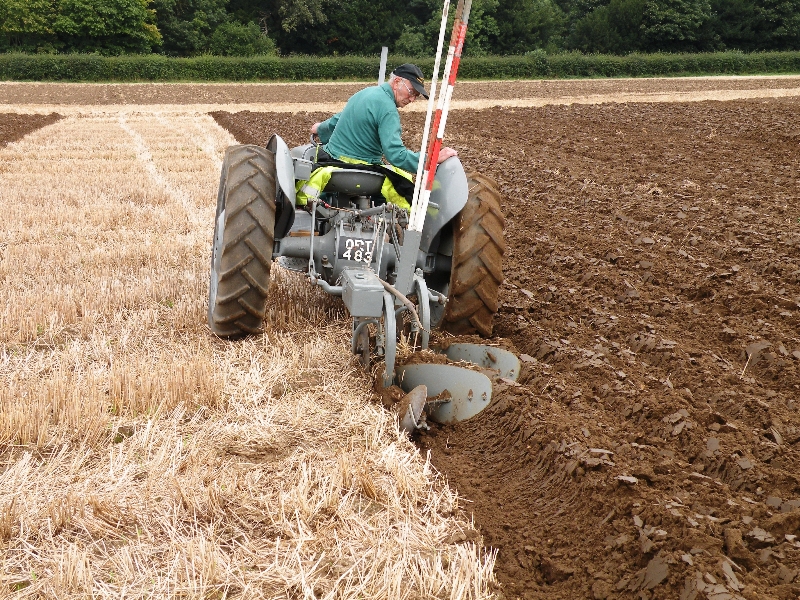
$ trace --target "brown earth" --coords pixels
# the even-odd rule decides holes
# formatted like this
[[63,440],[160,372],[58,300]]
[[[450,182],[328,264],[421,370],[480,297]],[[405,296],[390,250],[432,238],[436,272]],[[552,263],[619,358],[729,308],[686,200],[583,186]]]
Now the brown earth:
[[55,122],[62,117],[55,113],[47,115],[27,114],[0,113],[0,147],[4,147],[9,143],[20,139],[29,133],[35,130]]
[[[456,426],[436,426],[418,439],[420,447],[466,499],[486,544],[499,550],[496,571],[507,598],[796,598],[800,593],[800,509],[800,415],[800,204],[798,99],[751,101],[553,106],[454,112],[448,122],[447,143],[457,147],[464,165],[495,178],[503,195],[509,247],[495,334],[513,340],[525,363],[520,385],[503,388],[483,414]],[[326,114],[292,114],[214,113],[215,118],[242,143],[262,143],[277,131],[292,145],[306,142],[308,127]],[[406,132],[419,129],[424,119],[420,113],[403,115]],[[408,136],[406,142],[414,148],[420,136]]]
[[[169,83],[159,84],[137,83],[98,84],[0,82],[0,104],[85,106],[96,105],[134,105],[261,104],[308,104],[345,102],[354,92],[365,87],[363,82],[333,82],[325,84],[295,83],[244,83],[240,84],[218,83],[201,84]],[[708,77],[641,79],[487,81],[460,81],[453,96],[454,101],[533,99],[541,100],[574,99],[589,96],[692,94],[723,91],[731,93],[772,94],[785,93],[800,94],[800,76],[770,76],[766,77]],[[422,103],[418,103],[413,109],[423,108]]]

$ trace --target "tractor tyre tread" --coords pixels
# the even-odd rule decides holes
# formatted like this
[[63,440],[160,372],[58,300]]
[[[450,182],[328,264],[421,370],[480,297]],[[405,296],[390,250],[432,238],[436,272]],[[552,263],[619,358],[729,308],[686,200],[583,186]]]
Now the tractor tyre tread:
[[471,172],[468,177],[469,193],[467,203],[455,219],[453,228],[454,244],[449,292],[449,297],[441,324],[442,329],[456,335],[479,334],[488,338],[492,332],[494,315],[497,311],[499,289],[503,279],[502,260],[506,250],[504,235],[505,220],[500,205],[501,198],[494,180],[486,176]]
[[[262,333],[267,303],[267,293],[270,276],[276,209],[276,169],[273,152],[261,147],[252,145],[238,145],[227,148],[223,162],[215,224],[214,246],[212,257],[208,320],[211,330],[220,337],[234,337]],[[221,242],[217,240],[220,223],[224,227]],[[219,218],[224,209],[224,224]]]

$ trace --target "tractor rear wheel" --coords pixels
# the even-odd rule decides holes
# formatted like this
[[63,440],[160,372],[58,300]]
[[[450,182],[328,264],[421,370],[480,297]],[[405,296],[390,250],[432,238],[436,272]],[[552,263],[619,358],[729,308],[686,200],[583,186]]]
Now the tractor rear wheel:
[[448,299],[441,325],[444,330],[456,335],[478,334],[490,337],[493,328],[492,319],[498,308],[499,288],[503,280],[502,259],[506,249],[503,230],[505,222],[500,205],[500,196],[496,184],[491,178],[475,173],[468,174],[469,195],[466,205],[456,217],[453,226],[453,252]]
[[227,148],[223,162],[216,213],[209,291],[208,321],[212,332],[221,337],[231,337],[262,333],[273,248],[276,205],[276,173],[274,154],[265,148],[253,145],[240,145]]

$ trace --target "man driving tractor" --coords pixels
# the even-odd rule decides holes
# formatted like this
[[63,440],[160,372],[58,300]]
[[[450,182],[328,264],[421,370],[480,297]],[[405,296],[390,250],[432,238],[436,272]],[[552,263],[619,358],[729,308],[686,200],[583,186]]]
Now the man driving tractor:
[[[323,144],[315,162],[328,164],[315,171],[307,182],[298,184],[297,203],[304,206],[310,198],[316,198],[324,189],[336,162],[363,165],[380,165],[386,177],[381,192],[387,201],[406,209],[410,208],[413,185],[409,185],[419,165],[420,154],[407,149],[401,140],[401,123],[398,109],[408,105],[420,96],[428,98],[421,70],[415,65],[407,63],[396,68],[385,83],[363,89],[352,96],[343,110],[325,121],[316,123],[311,128],[311,133],[317,135]],[[443,146],[438,157],[438,164],[458,153],[455,149]]]

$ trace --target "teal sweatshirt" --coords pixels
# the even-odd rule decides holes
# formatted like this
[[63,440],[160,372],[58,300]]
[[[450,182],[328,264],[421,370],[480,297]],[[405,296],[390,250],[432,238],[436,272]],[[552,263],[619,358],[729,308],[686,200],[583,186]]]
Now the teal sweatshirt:
[[334,158],[346,157],[365,161],[371,164],[380,164],[383,155],[390,164],[412,173],[416,173],[420,157],[419,153],[408,150],[401,141],[401,126],[399,113],[395,103],[393,91],[388,83],[361,90],[351,97],[342,111],[320,124],[317,134],[324,145],[324,149]]

